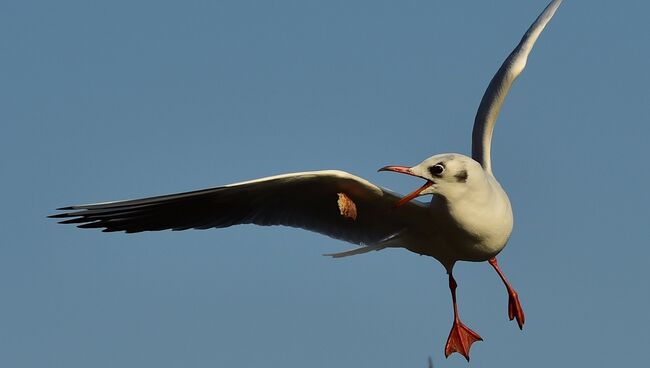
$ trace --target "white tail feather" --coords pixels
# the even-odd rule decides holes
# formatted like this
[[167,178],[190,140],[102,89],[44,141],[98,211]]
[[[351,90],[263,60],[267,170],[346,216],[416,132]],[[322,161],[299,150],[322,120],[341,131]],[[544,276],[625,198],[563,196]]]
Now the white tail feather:
[[341,258],[350,256],[360,254],[366,253],[374,250],[375,251],[381,250],[385,248],[386,246],[381,245],[383,246],[364,246],[352,249],[347,251],[336,253],[323,254],[323,256],[328,256],[334,258]]

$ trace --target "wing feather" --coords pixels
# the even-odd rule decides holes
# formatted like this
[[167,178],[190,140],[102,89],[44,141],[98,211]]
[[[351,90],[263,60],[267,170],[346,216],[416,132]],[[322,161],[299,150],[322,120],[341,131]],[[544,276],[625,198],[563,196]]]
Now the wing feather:
[[[282,175],[219,187],[195,191],[131,200],[71,206],[58,209],[66,212],[49,216],[61,220],[62,224],[75,224],[81,228],[99,228],[106,232],[122,232],[132,233],[146,231],[221,228],[241,224],[253,224],[265,226],[282,225],[306,229],[357,244],[374,244],[400,231],[421,216],[425,216],[428,212],[423,204],[415,201],[398,208],[393,207],[400,197],[363,179],[341,171],[317,171]],[[343,193],[355,207],[355,218],[344,215],[339,203],[339,193]]]
[[553,0],[545,9],[527,31],[517,46],[503,63],[491,81],[483,96],[476,115],[472,135],[472,158],[481,164],[486,171],[492,172],[490,153],[493,130],[500,111],[506,97],[509,92],[514,81],[524,70],[529,55],[537,39],[563,0]]

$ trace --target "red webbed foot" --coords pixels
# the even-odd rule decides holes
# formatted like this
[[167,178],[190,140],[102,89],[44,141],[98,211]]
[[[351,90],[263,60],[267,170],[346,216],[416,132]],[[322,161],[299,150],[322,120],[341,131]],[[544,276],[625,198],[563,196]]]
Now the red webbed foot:
[[508,296],[509,294],[508,303],[508,316],[511,321],[516,318],[519,328],[522,329],[525,322],[525,315],[517,294],[515,290],[508,290]]
[[478,341],[482,341],[482,338],[475,332],[458,320],[455,320],[450,332],[445,348],[445,357],[449,357],[452,353],[456,352],[464,356],[469,363],[469,352],[472,344]]

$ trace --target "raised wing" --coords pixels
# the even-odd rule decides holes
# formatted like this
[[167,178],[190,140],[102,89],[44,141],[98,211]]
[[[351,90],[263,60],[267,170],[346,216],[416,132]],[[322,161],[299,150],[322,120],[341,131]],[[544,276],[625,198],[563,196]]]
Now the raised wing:
[[282,225],[306,229],[356,244],[373,245],[397,233],[412,222],[420,219],[428,213],[424,205],[415,201],[398,208],[393,207],[400,197],[363,179],[341,171],[316,171],[282,175],[197,191],[132,200],[72,206],[58,209],[67,212],[49,216],[53,218],[64,219],[59,223],[76,225],[81,228],[102,228],[104,232],[123,231],[129,233],[170,229],[175,230],[220,228],[241,224]]
[[490,153],[492,136],[495,123],[505,99],[513,83],[525,68],[528,56],[535,42],[563,0],[553,0],[545,9],[527,31],[520,42],[504,62],[491,81],[482,98],[474,123],[472,137],[472,158],[481,164],[486,171],[492,173]]

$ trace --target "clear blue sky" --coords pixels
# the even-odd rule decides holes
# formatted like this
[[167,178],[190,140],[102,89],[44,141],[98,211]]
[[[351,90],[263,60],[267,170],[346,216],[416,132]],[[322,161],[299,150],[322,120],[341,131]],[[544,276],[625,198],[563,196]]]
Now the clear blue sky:
[[[62,1],[4,1],[0,7],[0,92],[2,205],[0,259],[0,366],[11,367],[425,367],[429,355],[437,367],[468,367],[458,354],[445,361],[442,350],[453,318],[445,271],[435,260],[395,249],[335,261],[320,254],[348,249],[345,243],[295,229],[244,226],[221,230],[146,233],[137,235],[107,234],[58,225],[44,217],[63,205],[130,198],[197,189],[284,172],[340,168],[405,194],[422,183],[412,178],[375,171],[386,164],[414,164],[431,155],[446,152],[469,153],[471,125],[480,98],[494,72],[547,1],[110,1]],[[496,127],[493,155],[496,176],[508,191],[515,210],[515,230],[499,261],[521,297],[528,318],[523,333],[506,316],[506,292],[489,264],[461,263],[456,266],[461,317],[486,340],[472,347],[472,367],[640,366],[650,342],[650,294],[647,271],[650,256],[649,142],[650,56],[647,1],[565,1],[536,45],[524,74],[517,80]]]

